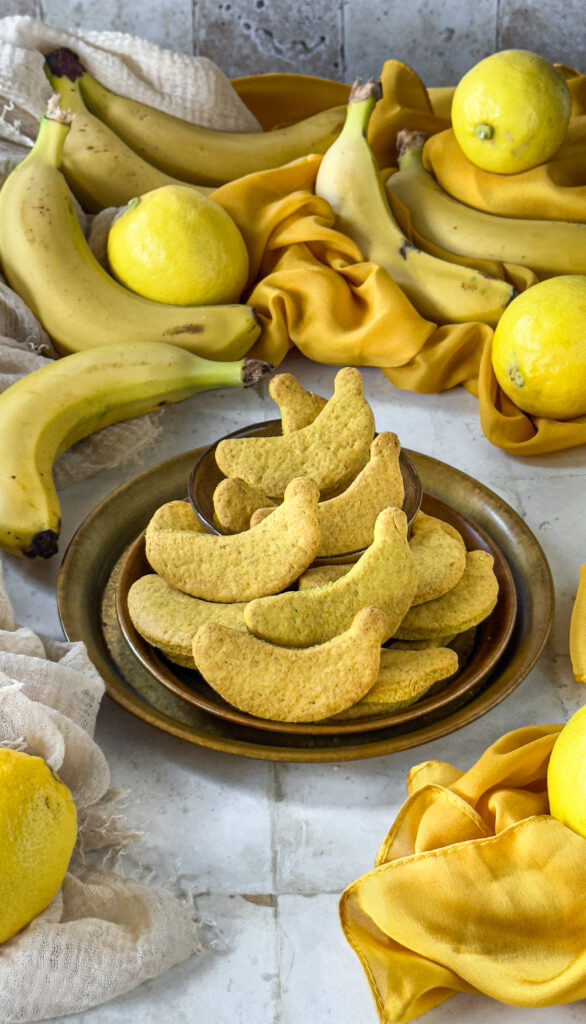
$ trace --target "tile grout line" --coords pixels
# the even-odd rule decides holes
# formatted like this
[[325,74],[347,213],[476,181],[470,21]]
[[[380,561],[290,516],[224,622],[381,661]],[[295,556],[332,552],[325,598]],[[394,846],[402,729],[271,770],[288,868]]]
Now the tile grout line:
[[345,0],[339,0],[339,14],[340,36],[340,64],[338,76],[340,81],[345,82],[347,75],[346,58],[345,35]]
[[270,769],[267,779],[267,798],[269,802],[269,830],[271,873],[271,885],[273,892],[273,918],[275,931],[274,936],[274,950],[276,974],[276,985],[273,1024],[281,1024],[282,988],[282,947],[280,931],[279,902],[279,895],[277,891],[277,856],[276,829],[277,799],[281,784],[279,773],[279,763],[273,761],[270,765]]

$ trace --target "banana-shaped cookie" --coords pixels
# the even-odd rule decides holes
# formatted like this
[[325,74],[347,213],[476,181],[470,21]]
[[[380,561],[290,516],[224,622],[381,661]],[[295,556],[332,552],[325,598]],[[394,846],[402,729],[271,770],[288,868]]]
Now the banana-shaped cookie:
[[382,649],[378,676],[373,686],[361,700],[334,717],[341,719],[360,718],[368,716],[393,713],[416,702],[428,691],[433,684],[450,676],[458,670],[458,657],[455,651],[442,647],[436,647],[423,650],[412,650]]
[[452,589],[463,575],[466,567],[466,549],[463,539],[456,529],[442,520],[419,511],[413,520],[409,544],[418,569],[418,584],[413,600],[413,606],[438,598]]
[[310,424],[324,408],[327,403],[326,399],[305,389],[292,374],[284,373],[276,375],[270,379],[268,386],[269,395],[279,407],[283,434],[302,428]]
[[148,574],[136,580],[129,589],[127,600],[128,613],[137,632],[150,644],[162,652],[170,661],[185,667],[194,668],[192,640],[199,627],[205,623],[212,622],[246,632],[243,617],[245,602],[229,604],[201,600],[179,591],[156,574]]
[[474,550],[466,554],[466,568],[461,578],[452,589],[442,596],[411,608],[394,634],[394,638],[404,640],[430,639],[463,632],[477,625],[489,615],[496,604],[498,596],[498,582],[493,570],[494,557],[484,550]]
[[290,480],[304,475],[314,480],[322,492],[346,485],[366,464],[374,434],[374,416],[364,396],[360,371],[348,366],[339,371],[335,378],[333,395],[313,422],[304,427],[279,436],[224,439],[216,447],[216,462],[225,476],[242,479],[273,498],[282,496]]
[[193,655],[196,666],[208,683],[230,704],[260,718],[292,722],[317,721],[335,714],[359,700],[372,686],[378,674],[381,645],[386,625],[386,617],[380,609],[370,607],[359,610],[346,631],[326,643],[301,650],[279,647],[243,633],[210,623],[199,628],[193,640]]
[[[437,518],[418,512],[413,521],[409,543],[417,570],[417,587],[411,604],[416,605],[439,597],[452,588],[463,575],[466,564],[466,549],[461,535],[449,524]],[[350,564],[317,566],[308,569],[298,581],[299,590],[323,586],[338,579],[349,571]],[[331,502],[318,504],[318,516],[323,539],[325,528],[322,516],[322,509]],[[260,513],[255,513],[252,518],[253,523]],[[323,552],[321,546],[318,556]]]
[[168,531],[187,531],[195,533],[210,534],[207,528],[194,514],[190,503],[184,500],[172,500],[159,507],[153,515],[147,527],[147,534],[152,536],[155,532]]
[[241,479],[225,477],[216,487],[213,494],[214,523],[224,533],[238,533],[248,529],[252,525],[251,518],[256,511],[270,505],[266,510],[267,515],[275,507],[273,502],[260,490],[251,486]]
[[312,480],[301,478],[292,481],[286,490],[283,502],[272,516],[252,530],[230,536],[221,536],[200,532],[183,522],[176,529],[172,525],[162,526],[156,515],[148,524],[145,537],[146,556],[153,570],[175,588],[205,600],[229,603],[249,600],[262,595],[275,594],[291,584],[308,566],[315,557],[320,541],[317,513],[318,488]]
[[[318,557],[326,557],[362,550],[372,542],[375,521],[378,514],[383,508],[391,506],[401,508],[404,497],[404,485],[399,463],[400,444],[396,435],[388,431],[378,435],[371,444],[369,461],[345,490],[335,497],[318,504],[318,517],[321,539]],[[250,525],[254,526],[273,511],[259,508],[251,517]]]
[[[417,573],[407,539],[407,522],[403,512],[395,508],[385,508],[377,517],[372,544],[343,577],[321,588],[287,592],[249,602],[244,613],[245,624],[252,633],[271,642],[293,647],[304,647],[323,643],[347,629],[360,608],[372,606],[382,609],[386,615],[385,640],[392,636],[411,604],[416,585]],[[274,519],[276,512],[250,531],[250,536]]]

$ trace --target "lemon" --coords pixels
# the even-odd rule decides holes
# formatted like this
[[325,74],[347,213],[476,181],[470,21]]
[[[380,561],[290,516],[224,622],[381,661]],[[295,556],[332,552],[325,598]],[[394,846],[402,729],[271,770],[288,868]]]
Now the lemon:
[[551,815],[578,833],[586,838],[586,705],[577,711],[563,727],[554,744],[548,765],[547,780],[548,795]]
[[492,345],[492,365],[498,382],[503,390],[519,408],[530,414],[564,420],[586,414],[586,276],[564,275],[540,282],[514,298],[502,314],[495,328]]
[[219,204],[186,185],[169,185],[148,192],[132,200],[114,220],[108,233],[107,252],[112,273],[127,288],[154,301],[176,305],[230,304],[239,300],[247,280],[249,265],[247,246],[235,222]]
[[462,77],[454,92],[451,111],[452,128],[460,147],[471,162],[484,170],[505,174],[517,173],[547,161],[557,150],[564,139],[570,115],[570,94],[562,74],[542,57],[529,51],[512,49],[497,52],[481,61]]
[[76,838],[76,812],[74,802],[68,789],[42,758],[7,749],[0,749],[0,943],[16,934],[46,908],[57,893],[65,875]]

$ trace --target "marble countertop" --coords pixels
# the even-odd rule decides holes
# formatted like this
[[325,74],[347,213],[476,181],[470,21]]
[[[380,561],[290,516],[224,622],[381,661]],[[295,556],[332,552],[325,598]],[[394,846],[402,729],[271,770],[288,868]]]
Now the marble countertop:
[[[339,929],[337,904],[342,889],[372,867],[375,855],[405,797],[405,781],[410,766],[435,757],[465,770],[500,734],[524,725],[564,722],[585,701],[583,688],[573,681],[568,655],[568,625],[580,564],[586,560],[586,519],[584,515],[586,448],[523,460],[492,447],[481,433],[476,400],[462,389],[439,395],[416,395],[394,389],[377,369],[364,369],[362,378],[379,430],[395,430],[404,446],[446,461],[481,481],[508,502],[536,535],[549,561],[555,585],[556,607],[552,634],[536,667],[512,694],[482,717],[442,739],[404,751],[363,760],[320,765],[260,761],[204,749],[153,729],[104,696],[95,737],[109,760],[113,786],[129,790],[126,816],[145,835],[133,852],[134,864],[152,871],[160,884],[173,877],[192,895],[213,948],[109,1004],[66,1019],[72,1024],[180,1024],[193,1020],[201,1024],[376,1024],[376,1012],[361,967]],[[201,394],[161,413],[161,433],[146,454],[114,471],[104,471],[59,493],[63,511],[62,551],[85,516],[120,483],[177,453],[201,446],[238,427],[275,416],[276,407],[268,397],[250,390]],[[3,556],[5,579],[18,624],[59,640],[63,638],[55,596],[60,557],[39,565]],[[463,1024],[475,1019],[486,1024],[566,1024],[583,1019],[584,1003],[532,1011],[509,1007],[480,996],[459,995],[423,1016],[426,1024]],[[295,352],[278,369],[293,372],[305,386],[329,397],[336,368],[312,364]]]

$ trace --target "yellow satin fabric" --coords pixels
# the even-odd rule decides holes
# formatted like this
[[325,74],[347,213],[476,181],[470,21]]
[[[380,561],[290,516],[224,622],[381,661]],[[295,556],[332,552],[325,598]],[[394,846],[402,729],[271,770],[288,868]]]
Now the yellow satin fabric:
[[[586,443],[586,416],[565,422],[526,415],[504,396],[496,382],[490,362],[492,329],[480,323],[438,325],[422,318],[385,270],[365,260],[352,241],[336,230],[330,207],[313,193],[320,157],[311,155],[284,168],[258,173],[225,185],[213,197],[230,212],[246,239],[252,261],[247,300],[258,312],[264,331],[250,354],[278,365],[293,345],[314,361],[335,365],[378,366],[393,386],[429,394],[462,385],[478,398],[480,421],[484,434],[494,444],[515,455],[540,455]],[[374,110],[369,129],[369,142],[382,170],[396,165],[395,132],[404,127],[429,134],[423,158],[445,189],[464,202],[495,213],[586,220],[586,77],[564,67],[572,98],[572,117],[565,144],[552,161],[534,170],[511,176],[490,175],[473,167],[458,150],[448,125],[452,88],[427,90],[415,73],[398,61],[386,61],[381,74],[383,97]],[[348,86],[322,79],[287,74],[251,76],[233,83],[266,130],[346,100]],[[538,280],[531,269],[492,263],[486,269],[513,282],[520,291]],[[402,226],[415,242],[407,219]]]
[[426,762],[409,772],[407,799],[379,851],[375,868],[347,887],[340,900],[340,918],[344,933],[364,968],[382,1024],[406,1024],[458,992],[481,993],[503,1003],[524,1007],[543,1007],[586,999],[586,841],[549,815],[546,788],[547,763],[560,726],[523,728],[508,734],[488,748],[473,767],[465,774],[442,762]]

